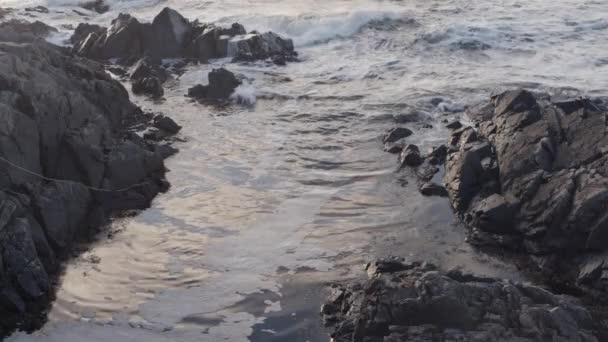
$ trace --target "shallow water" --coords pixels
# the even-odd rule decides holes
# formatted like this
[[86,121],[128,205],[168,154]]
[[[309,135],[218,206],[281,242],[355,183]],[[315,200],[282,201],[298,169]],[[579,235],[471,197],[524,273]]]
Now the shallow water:
[[[447,268],[458,267],[487,275],[523,279],[514,266],[473,250],[464,241],[463,228],[456,223],[447,200],[420,196],[415,179],[408,171],[398,171],[396,157],[382,152],[381,133],[395,125],[395,115],[417,113],[425,119],[419,123],[404,124],[416,132],[408,141],[427,149],[444,142],[449,134],[441,120],[462,118],[458,112],[502,89],[519,85],[560,95],[590,94],[606,96],[608,53],[603,44],[608,36],[608,3],[599,1],[342,1],[332,0],[186,1],[114,0],[111,12],[85,19],[105,25],[121,10],[149,20],[164,6],[171,6],[189,18],[224,23],[241,22],[250,30],[272,30],[294,39],[303,62],[280,67],[263,64],[226,66],[250,79],[252,83],[239,89],[238,96],[252,104],[217,108],[191,103],[184,95],[188,87],[204,81],[209,69],[228,63],[224,59],[209,65],[189,67],[184,75],[166,85],[166,102],[154,103],[139,97],[132,98],[143,107],[167,114],[184,126],[179,154],[167,161],[172,189],[155,200],[153,206],[136,217],[118,220],[91,250],[69,264],[47,323],[35,336],[16,335],[8,341],[327,341],[317,315],[325,283],[362,276],[364,264],[377,257],[396,256],[433,261]],[[83,21],[67,4],[78,1],[0,0],[2,6],[50,5],[52,12],[39,18],[58,26]],[[64,32],[51,39],[60,43],[68,35]],[[434,128],[423,128],[422,123],[430,123]]]

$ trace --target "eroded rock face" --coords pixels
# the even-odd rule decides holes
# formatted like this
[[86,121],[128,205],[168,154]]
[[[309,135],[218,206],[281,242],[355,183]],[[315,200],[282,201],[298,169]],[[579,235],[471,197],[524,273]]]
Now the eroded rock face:
[[[37,39],[30,40],[29,33],[20,35],[0,39],[0,192],[0,318],[0,337],[4,336],[18,325],[23,329],[28,330],[38,327],[45,318],[42,314],[52,295],[51,279],[57,274],[59,262],[69,251],[74,242],[93,233],[113,211],[145,208],[157,193],[167,189],[163,160],[168,150],[142,140],[129,130],[130,125],[146,123],[147,118],[129,99],[125,88],[106,73],[101,65],[69,54],[66,50]],[[56,179],[52,182],[39,176]]]
[[568,341],[589,342],[598,341],[593,330],[593,319],[589,312],[574,298],[555,294],[535,286],[503,280],[475,276],[457,271],[445,272],[428,263],[403,263],[393,260],[375,262],[367,267],[370,279],[361,284],[334,287],[328,300],[321,310],[325,325],[331,330],[331,336],[335,342],[400,341],[477,341],[481,342],[512,341]]
[[[534,257],[545,270],[571,282],[578,278],[578,283],[597,284],[605,269],[602,263],[595,263],[592,273],[584,270],[589,263],[589,255],[606,250],[608,246],[608,151],[607,119],[608,112],[602,102],[585,99],[566,101],[553,101],[546,95],[533,94],[524,90],[513,90],[493,97],[489,104],[470,110],[468,114],[478,129],[464,128],[453,133],[446,166],[445,180],[452,204],[469,226],[471,241],[481,244],[495,244],[522,251]],[[563,268],[575,271],[563,272]]]
[[248,34],[244,27],[237,23],[228,28],[188,21],[179,13],[169,8],[164,8],[154,19],[152,23],[142,23],[128,14],[120,14],[108,28],[95,27],[94,25],[84,24],[79,25],[71,39],[77,54],[96,59],[109,59],[116,58],[129,64],[145,56],[156,59],[171,58],[190,58],[206,63],[211,59],[229,57],[242,61],[260,60],[269,59],[278,64],[296,60],[297,55],[291,40],[283,38],[271,32],[265,33],[252,32]]

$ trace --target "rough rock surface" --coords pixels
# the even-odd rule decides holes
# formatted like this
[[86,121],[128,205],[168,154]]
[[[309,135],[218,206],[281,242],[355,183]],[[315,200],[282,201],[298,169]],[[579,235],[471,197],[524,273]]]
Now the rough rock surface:
[[145,56],[151,57],[155,59],[172,58],[191,58],[204,62],[216,58],[232,57],[238,60],[258,60],[269,59],[278,64],[283,64],[287,61],[294,61],[297,55],[291,40],[282,38],[272,32],[264,33],[253,32],[248,34],[242,25],[235,23],[229,28],[223,28],[208,24],[201,24],[196,21],[191,22],[174,10],[166,7],[153,19],[152,23],[141,23],[135,18],[127,14],[121,14],[113,20],[109,28],[96,27],[88,24],[81,24],[76,30],[72,40],[75,52],[80,55],[96,59],[109,59],[116,58],[129,64]]
[[5,22],[0,22],[0,41],[29,42],[37,39],[38,38],[43,38],[47,36],[51,33],[57,31],[57,29],[39,21],[31,22],[13,19]]
[[0,186],[0,289],[0,338],[16,327],[27,330],[38,327],[44,319],[43,313],[53,295],[52,279],[59,271],[60,260],[67,256],[74,241],[93,235],[111,213],[120,210],[146,208],[156,194],[167,189],[163,159],[167,154],[167,149],[145,141],[129,130],[131,126],[148,120],[141,110],[129,101],[128,93],[121,84],[110,77],[100,64],[73,56],[66,50],[25,34],[11,38],[3,36],[0,42]]
[[445,181],[453,207],[460,213],[469,227],[470,241],[482,245],[498,245],[522,251],[531,256],[540,269],[565,284],[606,290],[608,275],[608,259],[605,255],[608,245],[608,111],[601,100],[580,99],[561,101],[551,99],[548,95],[536,94],[523,90],[512,90],[494,97],[489,103],[469,111],[468,115],[477,126],[477,130],[467,127],[453,133],[446,169]]
[[361,284],[334,287],[328,301],[321,309],[321,314],[334,342],[393,342],[408,341],[412,342],[459,341],[498,342],[532,342],[541,341],[564,342],[593,342],[598,340],[595,336],[592,316],[575,298],[555,294],[536,286],[504,280],[481,277],[456,271],[444,272],[427,263],[402,263],[395,260],[377,261],[367,267],[370,279]]
[[208,75],[209,85],[196,85],[188,90],[188,96],[200,101],[204,101],[208,100],[212,101],[225,100],[229,99],[233,92],[242,82],[231,72],[223,68],[213,69]]

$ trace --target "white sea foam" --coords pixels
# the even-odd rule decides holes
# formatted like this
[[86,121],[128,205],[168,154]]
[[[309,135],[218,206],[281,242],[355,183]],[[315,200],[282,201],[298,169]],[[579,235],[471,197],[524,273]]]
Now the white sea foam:
[[256,94],[256,90],[254,86],[248,82],[244,82],[243,84],[236,88],[234,92],[231,96],[232,100],[239,104],[246,105],[250,106],[255,105],[257,99]]

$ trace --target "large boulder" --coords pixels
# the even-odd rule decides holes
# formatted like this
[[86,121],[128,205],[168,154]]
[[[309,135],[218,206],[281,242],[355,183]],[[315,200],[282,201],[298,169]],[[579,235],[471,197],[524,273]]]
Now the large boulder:
[[196,85],[188,90],[188,96],[200,101],[211,100],[211,101],[226,100],[230,98],[234,91],[242,82],[231,72],[223,68],[214,69],[208,74],[209,84],[207,85]]
[[42,315],[53,296],[53,278],[57,276],[59,261],[70,254],[70,248],[76,240],[93,235],[109,215],[120,210],[145,208],[157,193],[167,189],[163,158],[169,155],[167,148],[162,148],[149,141],[143,141],[129,129],[131,125],[143,125],[150,119],[130,101],[126,89],[105,72],[102,65],[73,55],[66,49],[55,46],[41,39],[31,39],[30,30],[19,34],[0,37],[0,203],[0,317],[0,339],[17,326],[26,330],[37,328],[43,322]]
[[321,309],[321,314],[334,342],[360,342],[375,341],[382,342],[415,341],[419,342],[450,341],[508,342],[558,341],[597,342],[599,334],[594,329],[594,318],[575,298],[564,295],[556,295],[542,288],[527,284],[466,274],[456,270],[445,272],[431,264],[418,262],[404,263],[393,260],[381,261],[368,265],[369,280],[362,283],[334,286],[326,303]]
[[[452,204],[469,226],[470,241],[481,244],[497,244],[532,255],[541,269],[566,282],[575,282],[578,269],[588,264],[588,255],[608,249],[608,156],[607,111],[602,102],[583,99],[556,101],[546,95],[533,93],[523,90],[512,90],[494,97],[489,103],[474,108],[467,113],[478,129],[464,128],[453,133],[446,169],[445,181]],[[586,274],[586,283],[597,283],[589,279],[592,275]],[[575,270],[566,273],[563,269]]]

